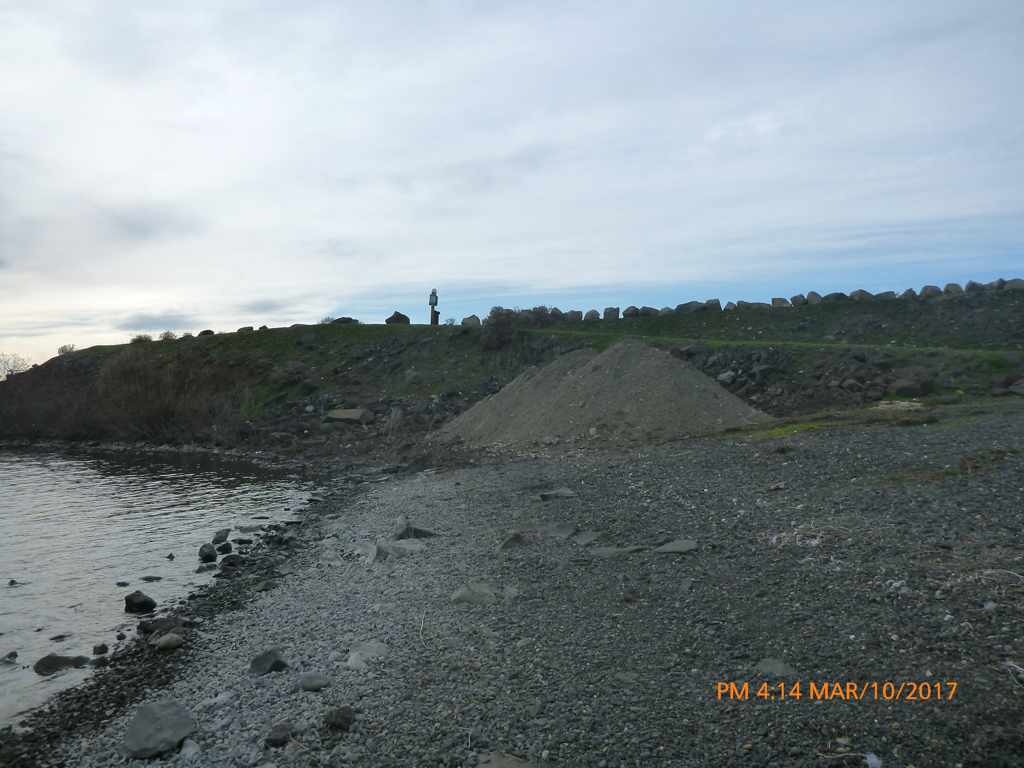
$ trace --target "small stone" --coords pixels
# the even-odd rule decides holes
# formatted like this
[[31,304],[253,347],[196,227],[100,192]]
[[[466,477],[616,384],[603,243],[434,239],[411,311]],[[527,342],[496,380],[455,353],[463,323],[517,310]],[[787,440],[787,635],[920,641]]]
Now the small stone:
[[660,553],[683,553],[690,552],[697,549],[698,545],[694,540],[686,539],[677,539],[656,548],[653,552]]
[[324,724],[328,729],[341,732],[345,732],[349,731],[355,719],[353,709],[347,705],[329,709],[325,715],[324,720]]
[[130,582],[126,581],[117,581],[115,586],[122,587],[126,587],[130,585]]
[[198,744],[191,739],[185,739],[182,743],[179,753],[179,760],[190,760],[196,757],[200,754],[201,750]]
[[304,691],[311,692],[317,692],[330,685],[330,680],[324,675],[320,673],[311,673],[303,676],[300,680],[300,686]]
[[577,496],[576,492],[566,487],[561,487],[539,493],[542,501],[546,501],[565,498],[573,498]]
[[101,643],[93,646],[92,653],[97,656],[107,654],[109,651],[109,647],[105,644]]
[[490,584],[483,582],[472,582],[457,590],[452,596],[452,602],[458,604],[463,603],[467,604],[484,605],[493,603],[497,601],[497,594],[495,588]]
[[251,662],[250,667],[250,671],[260,675],[281,671],[289,667],[278,648],[273,648],[255,657]]
[[717,381],[724,385],[729,385],[733,383],[738,375],[734,372],[736,371],[729,370],[722,373],[717,376]]
[[499,752],[490,752],[480,754],[478,765],[481,768],[534,768],[534,765],[530,762],[510,754]]
[[797,675],[797,671],[780,659],[773,657],[767,657],[760,660],[756,666],[758,672],[764,676],[773,677],[792,677]]
[[288,723],[282,722],[274,725],[265,740],[266,746],[277,748],[285,746],[291,737],[292,731],[292,726]]

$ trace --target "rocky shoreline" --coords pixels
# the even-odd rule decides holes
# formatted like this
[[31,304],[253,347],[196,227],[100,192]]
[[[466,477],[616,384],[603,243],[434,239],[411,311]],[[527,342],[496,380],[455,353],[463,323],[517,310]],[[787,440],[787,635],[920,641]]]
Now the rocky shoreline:
[[[1024,616],[1019,510],[1024,503],[1024,411],[1016,401],[1002,401],[970,414],[938,407],[927,422],[788,431],[766,436],[728,435],[626,451],[557,449],[454,468],[367,475],[357,494],[334,484],[301,527],[285,562],[271,550],[267,566],[282,574],[264,593],[251,590],[260,574],[219,585],[225,603],[190,615],[203,619],[164,667],[141,666],[124,705],[116,702],[117,686],[74,694],[97,714],[80,729],[58,721],[15,765],[103,766],[120,763],[141,705],[172,701],[187,727],[162,756],[138,765],[211,766],[623,766],[784,765],[805,766],[1017,766],[1022,747]],[[720,683],[816,684],[828,681],[959,683],[954,698],[923,701],[743,700],[715,695]]]

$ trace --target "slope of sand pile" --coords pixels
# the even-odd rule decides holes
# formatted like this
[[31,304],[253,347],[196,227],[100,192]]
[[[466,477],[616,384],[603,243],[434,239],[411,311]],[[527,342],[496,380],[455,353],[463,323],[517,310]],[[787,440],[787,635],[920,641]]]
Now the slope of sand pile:
[[526,444],[570,440],[657,441],[704,434],[768,421],[772,418],[746,404],[695,368],[661,350],[633,341],[624,341],[599,354],[587,349],[568,353],[544,367],[527,370],[493,396],[483,400],[442,428],[439,438],[460,438],[470,446]]

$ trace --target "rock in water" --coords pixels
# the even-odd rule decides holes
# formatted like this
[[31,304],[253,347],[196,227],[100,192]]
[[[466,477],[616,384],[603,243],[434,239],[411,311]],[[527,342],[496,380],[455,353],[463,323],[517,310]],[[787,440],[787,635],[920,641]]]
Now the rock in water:
[[231,531],[230,527],[229,528],[221,529],[216,532],[213,538],[212,543],[216,545],[220,544],[226,541]]
[[564,487],[561,487],[539,493],[541,500],[546,501],[564,498],[572,498],[578,496],[575,492],[568,488]]
[[198,555],[200,561],[204,563],[215,562],[217,558],[217,552],[213,544],[207,543],[200,547]]
[[289,666],[282,656],[280,649],[274,648],[259,655],[252,660],[250,666],[250,671],[257,674],[262,675],[272,672],[282,671]]
[[125,611],[129,613],[146,613],[155,609],[157,603],[152,598],[138,590],[125,596]]
[[196,730],[196,725],[188,709],[173,700],[162,700],[140,706],[128,727],[124,740],[124,751],[130,758],[146,758],[155,757],[175,749]]
[[223,542],[216,547],[216,551],[221,554],[231,554],[233,547],[230,542]]
[[88,657],[82,656],[63,656],[56,654],[48,654],[33,664],[33,670],[38,674],[42,676],[49,676],[68,668],[80,668],[87,665],[89,661]]

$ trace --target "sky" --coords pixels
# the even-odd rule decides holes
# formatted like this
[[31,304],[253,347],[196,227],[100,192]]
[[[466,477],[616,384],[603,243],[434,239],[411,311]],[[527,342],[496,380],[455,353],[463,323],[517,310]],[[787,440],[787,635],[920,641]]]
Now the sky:
[[0,0],[0,350],[43,362],[61,346],[122,343],[135,333],[286,325],[344,315],[379,323],[395,309],[426,323],[428,291],[438,289],[441,319],[486,314],[492,306],[582,309],[635,305],[671,306],[694,299],[759,300],[809,291],[885,290],[1024,275],[1024,4],[1016,0],[894,2],[664,2],[233,0],[78,2]]

